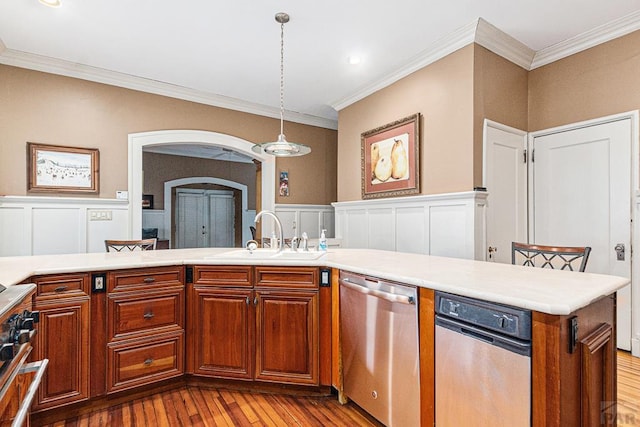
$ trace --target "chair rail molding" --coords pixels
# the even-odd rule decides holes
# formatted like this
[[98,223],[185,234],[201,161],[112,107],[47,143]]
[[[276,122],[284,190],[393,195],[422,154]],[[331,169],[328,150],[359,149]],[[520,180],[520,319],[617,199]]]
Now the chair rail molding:
[[357,201],[339,202],[331,204],[335,208],[336,238],[342,239],[342,247],[378,249],[471,259],[483,260],[486,237],[486,192],[472,191],[464,192],[396,198]]

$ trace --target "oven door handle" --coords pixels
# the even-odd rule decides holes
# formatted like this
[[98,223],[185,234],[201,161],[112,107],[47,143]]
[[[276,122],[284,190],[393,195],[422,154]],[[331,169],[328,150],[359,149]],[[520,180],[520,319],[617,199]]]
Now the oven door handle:
[[371,295],[385,300],[394,303],[400,303],[410,305],[415,305],[416,303],[414,296],[409,296],[397,294],[390,293],[370,288],[365,285],[356,284],[344,279],[339,280],[340,285],[352,290],[362,293],[366,295]]
[[19,370],[19,374],[24,374],[36,372],[18,412],[15,417],[11,427],[23,426],[32,404],[33,400],[41,382],[49,362],[48,358],[43,360],[31,363],[25,365]]

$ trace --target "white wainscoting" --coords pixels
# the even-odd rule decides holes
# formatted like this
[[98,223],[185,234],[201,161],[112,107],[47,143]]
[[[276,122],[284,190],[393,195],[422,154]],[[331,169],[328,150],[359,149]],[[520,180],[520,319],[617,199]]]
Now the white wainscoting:
[[309,239],[315,239],[319,238],[322,229],[327,229],[326,237],[333,237],[335,234],[335,225],[334,208],[330,205],[285,204],[275,204],[275,212],[281,221],[285,238],[293,237],[294,233],[293,228],[295,224],[297,237],[300,237],[304,231],[307,233]]
[[127,239],[129,235],[129,212],[127,200],[88,198],[22,196],[1,196],[0,201],[0,256],[11,256],[100,252],[105,252],[104,239]]
[[336,238],[342,239],[342,247],[378,249],[453,257],[485,260],[485,229],[486,201],[487,193],[473,191],[457,193],[332,203],[335,213]]

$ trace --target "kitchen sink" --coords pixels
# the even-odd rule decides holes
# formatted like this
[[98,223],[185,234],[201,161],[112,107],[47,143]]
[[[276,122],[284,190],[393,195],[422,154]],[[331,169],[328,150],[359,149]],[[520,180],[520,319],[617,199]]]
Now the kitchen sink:
[[284,250],[278,253],[277,250],[271,249],[260,248],[252,251],[245,249],[234,250],[217,255],[209,258],[239,259],[246,260],[314,260],[323,256],[327,252],[307,251],[298,251]]

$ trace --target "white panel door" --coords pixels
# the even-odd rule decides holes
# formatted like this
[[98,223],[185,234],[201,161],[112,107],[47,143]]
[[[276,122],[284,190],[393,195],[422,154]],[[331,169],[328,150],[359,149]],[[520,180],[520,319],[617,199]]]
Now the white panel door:
[[176,248],[197,248],[206,247],[206,229],[204,223],[206,206],[204,192],[195,192],[177,191],[176,196],[176,209],[175,213],[176,227]]
[[[585,271],[631,277],[631,140],[631,119],[625,119],[533,138],[534,157],[533,168],[533,207],[532,242],[547,245],[574,246],[591,246],[592,250]],[[618,292],[617,342],[619,348],[630,350],[631,323],[630,285]],[[625,245],[627,252],[624,260],[617,260],[614,247],[618,244]]]
[[488,191],[486,217],[486,226],[487,246],[484,260],[504,263],[511,263],[511,241],[527,242],[527,172],[525,160],[526,132],[495,125],[485,122],[484,157],[484,186]]
[[226,195],[208,194],[209,205],[208,214],[208,221],[209,227],[207,231],[208,235],[208,247],[234,247],[234,241],[235,233],[234,229],[235,215],[235,208],[233,195]]

